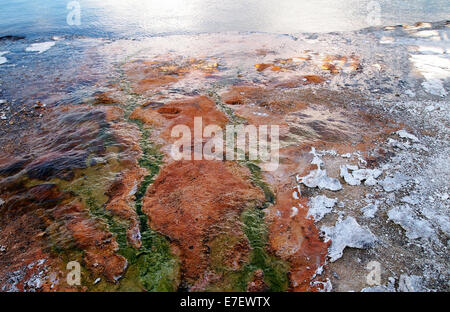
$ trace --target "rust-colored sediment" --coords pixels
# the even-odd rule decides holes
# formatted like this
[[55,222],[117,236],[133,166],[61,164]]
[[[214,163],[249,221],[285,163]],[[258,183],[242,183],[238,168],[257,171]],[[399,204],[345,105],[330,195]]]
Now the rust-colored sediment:
[[264,272],[260,269],[259,269],[254,272],[253,279],[249,283],[247,289],[248,292],[265,292],[269,290],[268,285],[265,283],[264,278]]
[[[299,81],[293,80],[272,86],[233,86],[221,95],[224,102],[240,117],[255,125],[280,125],[281,150],[279,150],[280,162],[277,171],[265,173],[266,180],[276,192],[276,205],[270,206],[266,221],[269,225],[269,242],[271,251],[290,264],[289,281],[290,291],[320,291],[320,283],[314,284],[312,281],[318,268],[324,265],[329,243],[324,243],[313,219],[307,218],[308,208],[308,198],[301,197],[295,189],[295,174],[305,175],[317,168],[310,164],[312,157],[310,152],[312,146],[319,149],[334,150],[340,153],[352,153],[357,151],[365,155],[395,129],[388,120],[378,115],[362,112],[356,109],[350,110],[332,105],[326,101],[316,101],[312,103],[298,91],[288,89],[311,83],[320,84],[326,80],[319,76],[310,75]],[[337,73],[347,66],[353,66],[356,71],[358,62],[356,58],[331,58],[324,61],[333,63]],[[377,160],[368,158],[369,167],[376,165]],[[260,69],[265,69],[263,65]]]
[[[105,196],[108,201],[105,208],[128,225],[128,241],[136,247],[140,246],[139,226],[136,214],[131,204],[136,187],[143,178],[145,171],[139,168],[137,160],[142,154],[138,143],[140,136],[135,126],[118,122],[123,113],[121,109],[110,106],[100,106],[92,107],[82,105],[48,109],[41,127],[30,129],[30,134],[17,140],[16,159],[4,155],[0,155],[0,181],[3,204],[0,209],[2,234],[0,238],[0,244],[8,249],[2,255],[5,264],[0,271],[0,281],[9,289],[27,290],[33,277],[31,273],[11,280],[11,272],[33,263],[43,261],[39,273],[40,283],[33,290],[47,291],[82,290],[87,287],[69,287],[66,282],[67,270],[64,263],[76,260],[82,260],[84,266],[95,276],[102,276],[107,280],[114,283],[123,275],[127,267],[127,260],[118,253],[118,243],[103,221],[91,215],[93,207],[86,207],[87,202],[80,199],[92,192],[97,192],[104,188],[104,193],[93,193],[92,196]],[[83,181],[100,169],[99,163],[120,172],[114,179],[114,172],[107,172],[110,178],[99,176],[100,181],[88,180],[88,183],[97,182],[97,186],[86,185]],[[60,258],[60,252],[67,255],[74,254],[72,258]],[[29,151],[33,151],[36,157],[30,157]],[[100,198],[94,197],[92,199],[101,202]],[[75,256],[80,251],[83,257]],[[84,190],[79,190],[80,184]],[[84,200],[91,200],[88,196]]]
[[317,287],[311,285],[311,281],[317,269],[324,264],[328,248],[328,244],[321,239],[319,230],[315,226],[313,220],[307,218],[308,209],[307,198],[294,199],[293,193],[298,191],[290,189],[277,194],[277,203],[269,208],[269,213],[267,217],[267,221],[269,225],[269,241],[270,247],[276,255],[285,260],[290,264],[289,278],[291,291],[318,291]]
[[86,267],[97,275],[104,276],[109,282],[116,282],[123,274],[127,266],[127,261],[124,257],[117,254],[119,247],[112,234],[108,231],[99,227],[98,221],[91,219],[85,209],[81,204],[76,204],[56,210],[57,216],[57,220],[64,220],[63,222],[59,221],[62,226],[67,228],[71,235],[77,247],[84,251],[84,260]]
[[105,105],[114,104],[118,102],[111,96],[110,92],[105,92],[107,93],[100,93],[96,95],[95,100],[93,104],[96,105]]
[[181,60],[140,61],[132,62],[125,64],[124,68],[128,79],[132,82],[133,91],[137,93],[151,96],[154,92],[179,81],[184,78],[189,74],[197,71],[206,77],[211,75],[218,71],[219,64],[215,62],[209,62],[199,59],[183,59]]
[[223,128],[226,124],[228,120],[225,114],[218,110],[214,102],[209,98],[205,96],[199,96],[197,97],[187,97],[184,99],[169,102],[156,109],[149,107],[145,108],[141,107],[136,108],[130,117],[130,118],[142,121],[147,124],[155,127],[161,131],[162,133],[161,137],[166,140],[166,142],[171,143],[178,138],[172,137],[172,129],[178,125],[186,125],[191,130],[192,136],[194,132],[194,117],[202,117],[202,132],[207,125],[217,125]]
[[170,164],[163,168],[160,174],[148,191],[144,200],[143,210],[149,217],[151,227],[169,237],[173,243],[179,248],[184,278],[191,284],[197,282],[208,269],[210,257],[208,245],[216,234],[226,230],[222,226],[231,222],[233,228],[239,231],[239,215],[246,207],[260,205],[264,200],[264,195],[261,190],[251,185],[248,181],[249,172],[235,164],[218,161],[178,161]]
[[[65,264],[72,259],[62,259],[59,253],[78,253],[92,277],[103,277],[113,284],[126,273],[127,260],[118,253],[119,243],[102,218],[92,216],[100,211],[108,214],[126,227],[126,243],[139,250],[141,243],[139,218],[134,207],[135,193],[149,172],[139,166],[138,161],[143,155],[140,145],[142,128],[151,127],[165,155],[176,138],[170,134],[176,125],[186,125],[194,134],[194,117],[202,117],[202,130],[209,125],[217,125],[223,129],[230,121],[210,97],[178,94],[175,100],[161,92],[193,74],[208,77],[219,71],[220,65],[214,61],[180,58],[159,60],[140,60],[124,64],[123,69],[133,91],[148,99],[146,104],[136,107],[128,118],[142,122],[141,126],[124,121],[124,109],[119,106],[111,91],[94,95],[93,105],[67,106],[47,110],[41,127],[27,130],[27,134],[10,141],[0,153],[0,191],[4,202],[0,210],[0,245],[8,247],[1,257],[7,265],[0,267],[0,285],[8,289],[30,290],[28,283],[38,271],[37,267],[24,269],[37,261],[45,258],[45,266],[54,276],[43,281],[39,291],[86,290],[86,287],[69,287],[65,281]],[[295,192],[295,174],[305,174],[312,169],[310,147],[333,149],[340,153],[360,151],[363,155],[394,129],[383,118],[318,100],[314,102],[295,87],[324,84],[327,78],[317,75],[295,76],[296,64],[311,61],[311,57],[300,56],[287,59],[279,59],[254,66],[260,76],[292,74],[288,80],[272,80],[266,85],[245,84],[232,86],[220,93],[220,97],[225,106],[246,123],[254,125],[280,125],[280,165],[277,171],[264,174],[262,178],[276,194],[275,203],[268,206],[265,220],[268,227],[268,240],[265,251],[280,258],[289,264],[289,290],[294,291],[318,291],[318,287],[311,283],[317,269],[324,264],[328,245],[322,241],[312,219],[307,218],[308,199]],[[243,233],[242,214],[247,208],[267,207],[266,197],[249,169],[233,161],[178,161],[165,157],[165,164],[145,194],[142,210],[148,217],[150,227],[169,238],[173,253],[180,259],[183,286],[192,291],[218,288],[226,289],[224,272],[237,272],[250,262],[252,249],[248,237]],[[357,57],[327,56],[319,62],[325,76],[359,68],[359,61]],[[269,286],[261,269],[252,270],[245,285],[248,291],[267,291]],[[79,181],[95,182],[97,175],[101,181],[93,191]],[[27,271],[15,284],[10,272]],[[369,165],[375,166],[378,160],[367,158]],[[260,50],[256,54],[267,55],[272,51]]]
[[134,248],[140,248],[142,244],[140,239],[141,235],[139,230],[140,225],[136,211],[134,209],[134,197],[140,184],[147,172],[143,169],[137,167],[133,169],[128,169],[121,172],[109,189],[106,194],[110,198],[106,204],[105,209],[112,212],[116,216],[128,221],[129,223],[127,230],[127,240]]
[[[33,290],[33,284],[28,282],[34,277],[39,276],[39,272],[45,269],[49,271],[60,268],[64,265],[61,260],[51,254],[47,247],[50,234],[46,227],[46,220],[51,217],[51,211],[57,207],[59,202],[64,199],[64,194],[59,193],[53,185],[43,185],[27,190],[15,184],[13,192],[4,185],[0,187],[2,196],[8,195],[1,210],[0,226],[2,233],[0,240],[0,245],[5,246],[6,250],[1,253],[2,264],[0,268],[0,279],[1,291],[26,291]],[[76,290],[64,284],[65,276],[61,274],[55,273],[52,281],[42,279],[42,291],[53,291]],[[63,283],[59,283],[62,279]]]

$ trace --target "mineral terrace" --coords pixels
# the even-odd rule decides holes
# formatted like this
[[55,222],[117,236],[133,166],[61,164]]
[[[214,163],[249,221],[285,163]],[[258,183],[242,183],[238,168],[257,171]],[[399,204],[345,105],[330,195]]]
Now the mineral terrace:
[[[233,33],[156,37],[134,41],[63,38],[34,48],[22,40],[0,42],[0,55],[9,61],[0,65],[0,291],[421,291],[449,291],[449,148],[450,24],[443,22],[368,29],[350,33],[278,35],[251,33]],[[265,172],[258,161],[174,160],[170,155],[172,127],[180,124],[193,128],[194,117],[202,117],[204,125],[278,125],[280,129],[279,169]],[[67,284],[68,262],[81,263],[81,285]],[[373,284],[369,280],[374,262],[379,269],[379,280]],[[72,51],[67,59],[58,63],[53,56]]]

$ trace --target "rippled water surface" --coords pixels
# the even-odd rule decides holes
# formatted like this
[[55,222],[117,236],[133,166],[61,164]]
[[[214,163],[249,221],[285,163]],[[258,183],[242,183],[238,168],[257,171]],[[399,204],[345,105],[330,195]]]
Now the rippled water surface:
[[186,0],[132,0],[128,1],[114,0],[107,1],[91,0],[78,0],[81,11],[80,25],[67,25],[67,15],[72,11],[67,7],[72,1],[52,1],[0,0],[0,36],[9,35],[24,35],[32,37],[52,35],[72,34],[76,35],[133,37],[141,35],[149,35],[173,33],[186,33],[232,31],[256,31],[282,33],[313,32],[322,32],[354,30],[370,26],[370,14],[375,12],[373,4],[378,2],[380,10],[380,23],[386,25],[390,24],[411,23],[419,21],[434,21],[448,19],[450,15],[450,3],[445,0],[414,0],[406,1],[400,0],[388,1],[350,0],[346,1],[326,0],[307,1],[301,0],[252,0],[248,1],[232,0]]

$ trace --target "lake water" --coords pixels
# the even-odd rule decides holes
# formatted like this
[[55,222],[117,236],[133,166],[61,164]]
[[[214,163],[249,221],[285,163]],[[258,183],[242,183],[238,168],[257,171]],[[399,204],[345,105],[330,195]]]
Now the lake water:
[[[150,35],[234,31],[246,31],[280,33],[323,32],[355,30],[371,26],[444,20],[450,18],[450,2],[446,0],[382,0],[378,1],[362,0],[316,0],[312,1],[296,0],[202,0],[110,0],[106,1],[94,0],[67,1],[59,0],[0,0],[0,36],[11,35],[23,35],[29,38],[36,38],[54,35],[75,35],[101,37],[122,37],[131,38]],[[69,25],[67,21],[70,12],[72,18]],[[80,17],[78,26],[76,16]]]

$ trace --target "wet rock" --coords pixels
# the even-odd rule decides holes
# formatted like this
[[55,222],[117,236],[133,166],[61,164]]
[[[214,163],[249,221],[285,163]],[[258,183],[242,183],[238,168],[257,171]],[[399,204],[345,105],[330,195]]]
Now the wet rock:
[[[263,110],[270,116],[269,120],[275,117],[277,122],[272,124],[280,124],[280,118],[284,118],[286,116],[280,116],[288,113],[297,111],[305,107],[306,103],[298,99],[296,95],[285,91],[270,87],[264,88],[257,86],[233,86],[228,91],[221,94],[222,99],[226,104],[233,105],[232,108],[236,110],[236,112],[255,124],[259,124],[250,117],[256,109]],[[244,105],[244,107],[234,107],[238,105]],[[247,110],[251,110],[251,115]]]
[[117,101],[111,97],[109,93],[98,93],[100,94],[96,94],[95,99],[94,105],[106,105],[113,104],[117,103]]
[[30,161],[29,159],[19,159],[21,160],[13,161],[11,162],[6,164],[2,167],[0,167],[0,175],[13,175],[21,171]]
[[[27,273],[17,277],[19,284],[16,285],[20,291],[50,290],[48,282],[50,270],[39,268],[44,262],[55,268],[62,266],[61,259],[54,255],[44,252],[52,247],[69,248],[71,239],[67,223],[76,218],[82,222],[86,220],[86,215],[82,216],[82,211],[81,207],[68,206],[64,205],[64,201],[70,201],[72,195],[59,192],[55,184],[43,184],[27,189],[15,189],[14,195],[10,196],[9,200],[1,211],[0,225],[2,229],[1,242],[7,242],[13,246],[5,255],[2,260],[9,264],[0,270],[0,284],[8,288],[4,278],[8,276],[8,271],[17,269]],[[59,289],[63,290],[67,286],[61,285],[52,285],[55,290]],[[27,268],[20,267],[25,263],[27,264]],[[89,236],[91,232],[83,234]],[[19,231],[14,229],[22,229]]]
[[330,261],[333,262],[342,257],[344,249],[347,247],[364,249],[373,247],[377,240],[374,234],[367,228],[361,227],[353,217],[348,217],[342,221],[338,221],[334,227],[329,227],[325,226],[320,229],[325,233],[328,240],[331,240],[331,245],[329,249],[329,253]]
[[[115,283],[124,275],[129,261],[119,254],[119,245],[110,229],[102,218],[110,212],[114,222],[130,225],[127,230],[129,245],[139,248],[140,239],[139,224],[134,207],[134,195],[145,171],[139,169],[138,160],[141,155],[139,144],[140,134],[136,126],[118,123],[108,123],[108,108],[97,106],[93,108],[80,105],[76,107],[67,106],[49,109],[41,126],[30,130],[31,135],[22,137],[18,142],[23,149],[17,149],[15,158],[0,158],[1,162],[0,168],[1,190],[8,200],[2,205],[0,227],[5,235],[0,236],[0,243],[7,243],[17,247],[8,252],[4,261],[10,265],[45,258],[51,267],[40,279],[40,289],[58,290],[68,288],[64,285],[65,277],[48,282],[50,275],[58,275],[58,268],[64,266],[61,259],[75,249],[79,251],[75,259],[93,274],[103,276],[108,282]],[[24,283],[30,290],[35,289],[37,280],[27,275]],[[7,271],[0,269],[0,285],[4,285],[3,280]],[[56,250],[63,255],[43,254],[47,250]],[[27,187],[24,182],[33,179],[34,187]],[[49,179],[56,183],[42,184]],[[7,233],[14,233],[21,228],[20,233],[12,235]],[[116,188],[112,187],[114,181],[118,181]]]
[[91,271],[97,275],[104,275],[107,280],[111,282],[116,282],[124,273],[127,267],[127,261],[124,257],[117,254],[118,249],[118,245],[111,233],[98,227],[96,220],[91,219],[86,215],[81,213],[82,207],[78,206],[67,206],[63,209],[59,209],[57,214],[65,214],[66,218],[64,224],[70,232],[77,246],[85,251],[84,256],[84,260],[85,264]]
[[[202,117],[202,130],[209,125],[216,125],[224,129],[228,119],[224,113],[218,110],[214,102],[209,98],[205,96],[198,96],[194,97],[186,97],[180,100],[170,102],[156,109],[148,108],[136,108],[129,118],[136,120],[140,120],[151,126],[158,128],[161,132],[161,136],[166,142],[171,143],[178,139],[172,136],[172,130],[175,126],[180,125],[188,126],[191,130],[191,133],[194,133],[194,121],[195,117]],[[194,143],[192,138],[191,144]]]
[[47,105],[39,101],[36,101],[35,105],[34,106],[34,107],[36,110],[45,108],[46,106]]
[[121,122],[117,122],[111,127],[114,131],[116,145],[121,147],[121,154],[124,160],[122,163],[122,171],[117,174],[105,193],[109,198],[105,204],[105,209],[123,220],[127,222],[127,240],[129,244],[135,248],[141,248],[141,242],[140,223],[135,208],[135,195],[138,191],[138,188],[148,173],[146,169],[139,167],[139,160],[142,156],[142,151],[139,144],[141,137],[139,129],[134,125]]
[[99,274],[104,275],[106,279],[110,282],[117,283],[126,271],[128,264],[127,260],[122,256],[115,254],[105,253],[98,250],[88,250],[86,253],[84,260],[85,260],[86,264],[95,274]]
[[239,230],[234,233],[226,233],[214,235],[214,237],[209,244],[211,263],[212,267],[219,270],[224,269],[237,272],[242,269],[245,264],[250,260],[250,251],[251,247],[247,238],[242,235]]
[[[269,241],[254,248],[242,231],[241,206],[261,204],[262,200],[242,200],[243,193],[253,186],[248,176],[227,163],[215,169],[207,168],[203,171],[195,166],[176,165],[162,169],[158,187],[146,200],[153,200],[150,224],[171,241],[171,250],[181,262],[182,289],[204,290],[214,283],[222,291],[232,283],[224,278],[230,271],[232,276],[246,269],[253,251],[265,250],[263,262],[282,259],[289,264],[289,290],[308,290],[331,289],[330,281],[309,283],[316,272],[322,272],[328,245],[322,242],[313,221],[306,216],[314,208],[299,192],[292,195],[292,173],[307,168],[303,176],[316,169],[329,178],[320,162],[316,161],[317,168],[308,165],[308,158],[303,156],[305,146],[320,146],[350,155],[356,148],[366,155],[368,147],[381,143],[373,132],[381,133],[383,138],[399,128],[385,130],[392,121],[378,123],[370,108],[359,97],[347,92],[355,88],[362,93],[376,85],[384,110],[390,103],[383,98],[400,91],[388,81],[392,75],[389,57],[377,59],[386,82],[369,79],[366,73],[355,72],[350,75],[326,75],[331,88],[346,87],[344,93],[320,90],[308,85],[318,83],[323,79],[301,75],[307,72],[318,72],[316,67],[325,63],[324,69],[343,73],[361,68],[355,57],[330,56],[322,60],[323,54],[305,51],[306,56],[271,60],[274,64],[262,73],[255,72],[252,59],[236,78],[229,52],[219,53],[220,45],[214,45],[214,53],[224,59],[229,71],[222,76],[225,86],[231,80],[238,83],[254,83],[253,91],[240,87],[228,98],[214,97],[217,103],[190,99],[169,103],[174,98],[211,89],[201,79],[218,70],[218,65],[181,58],[151,62],[137,60],[124,65],[125,74],[130,76],[132,91],[145,95],[121,102],[127,115],[134,109],[132,119],[143,121],[142,129],[151,128],[158,141],[163,141],[171,126],[181,124],[195,116],[202,115],[214,123],[218,120],[223,124],[230,122],[216,111],[216,104],[226,111],[233,110],[237,120],[251,124],[283,124],[286,144],[298,153],[280,165],[288,174],[278,172],[264,177],[276,194],[275,204],[264,209],[270,230],[257,232],[259,238],[268,235]],[[113,281],[121,277],[127,262],[116,256],[139,247],[140,231],[133,212],[136,189],[142,178],[135,161],[142,155],[135,143],[136,138],[121,139],[134,130],[121,121],[124,114],[118,108],[107,112],[105,107],[90,107],[91,113],[68,109],[65,119],[54,115],[46,120],[49,107],[41,120],[45,132],[26,131],[18,144],[9,149],[12,155],[0,156],[1,195],[6,201],[0,210],[0,244],[17,247],[18,252],[3,259],[10,267],[0,269],[0,284],[20,291],[25,283],[31,289],[45,285],[44,280],[31,278],[28,284],[18,264],[45,257],[58,268],[58,259],[41,252],[55,247],[66,257],[67,248],[76,248],[81,254],[85,268]],[[43,169],[59,167],[54,152],[63,155],[74,151],[88,151],[87,168],[67,168],[66,172],[61,170],[52,181],[69,191],[66,195],[55,187],[31,189],[27,185],[41,182],[24,177],[21,171],[38,158],[49,156]],[[243,290],[261,290],[273,271],[250,268],[241,286]],[[423,207],[430,210],[437,205],[443,206],[443,188],[437,194],[425,194]],[[346,172],[357,183],[375,184],[368,173],[357,168]],[[114,227],[101,220],[103,214],[120,223],[120,244],[115,243]],[[386,205],[394,205],[402,195],[391,193],[381,197]],[[208,176],[209,170],[229,172],[224,180],[225,189],[213,181],[224,178],[218,173]],[[356,197],[363,188],[349,188],[337,195]],[[398,145],[405,149],[416,146],[409,137],[399,139]],[[344,160],[334,158],[326,168],[330,174]],[[337,288],[352,278],[339,270]],[[374,207],[369,205],[361,210],[367,218],[376,214]],[[236,186],[226,179],[231,176],[249,182]],[[118,52],[122,58],[126,43],[112,43]],[[368,167],[375,169],[377,162],[391,161],[387,156],[368,163]],[[116,104],[110,99],[103,98],[97,103],[104,106]],[[439,109],[435,109],[425,108],[426,115],[437,114]],[[317,218],[332,207],[323,204]],[[154,256],[151,250],[146,248],[137,253]],[[147,101],[154,103],[137,108],[131,106]],[[206,45],[199,50],[206,55],[212,50]],[[366,62],[369,73],[381,74]],[[52,193],[53,188],[56,194],[40,197],[33,193]],[[91,82],[90,77],[83,77],[83,88]],[[21,164],[20,159],[27,154],[33,157]],[[361,118],[365,109],[369,111],[370,118]],[[289,87],[301,87],[299,92],[290,92]],[[354,106],[362,105],[363,111],[352,111]],[[153,52],[152,48],[143,50],[146,57]],[[221,81],[213,90],[225,89]],[[122,252],[116,251],[119,244],[127,247]],[[154,171],[152,160],[143,159]],[[330,110],[317,110],[318,106],[329,106]],[[271,79],[276,76],[288,77],[284,80]],[[434,201],[432,207],[428,198],[432,195]],[[390,252],[384,259],[390,264]],[[153,270],[152,265],[146,265],[144,269]],[[166,275],[163,271],[158,271],[158,277]],[[175,49],[168,58],[180,52]],[[349,202],[345,209],[355,208]],[[396,236],[388,242],[400,241]],[[132,279],[136,267],[129,272]],[[127,229],[127,240],[122,230]],[[355,194],[344,193],[353,189]],[[376,192],[373,198],[381,198]],[[105,287],[103,282],[96,287]]]
[[[195,117],[202,117],[202,129],[209,125],[216,125],[224,129],[228,119],[224,113],[218,110],[214,102],[210,98],[203,96],[196,97],[189,97],[179,100],[170,102],[157,109],[158,117],[154,117],[150,124],[155,125],[162,122],[164,126],[161,129],[161,137],[172,144],[177,138],[172,137],[172,129],[178,125],[184,125],[190,128],[192,133],[194,133],[194,123]],[[148,120],[148,116],[143,115],[143,120]]]
[[319,84],[325,82],[325,79],[323,77],[315,75],[306,75],[302,77],[306,80],[306,82],[315,84]]
[[334,74],[338,74],[339,72],[338,68],[333,64],[325,63],[327,64],[324,64],[320,67],[324,70],[327,70]]
[[26,168],[27,174],[30,178],[45,181],[49,180],[56,177],[65,180],[70,180],[74,177],[73,172],[74,169],[83,169],[87,167],[87,158],[90,154],[85,151],[71,151],[65,154],[55,153],[50,153],[30,163]]

